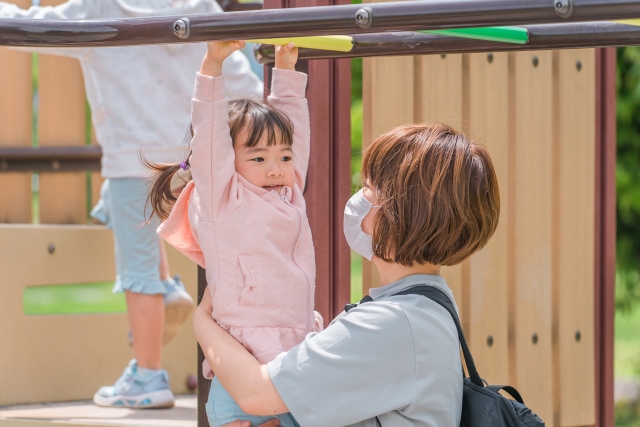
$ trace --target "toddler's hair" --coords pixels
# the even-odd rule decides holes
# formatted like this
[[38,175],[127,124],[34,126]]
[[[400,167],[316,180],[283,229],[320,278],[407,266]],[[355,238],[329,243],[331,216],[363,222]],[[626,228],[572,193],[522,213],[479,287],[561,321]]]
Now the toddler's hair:
[[494,233],[499,220],[500,202],[498,180],[487,150],[471,142],[463,135],[445,124],[436,123],[400,126],[379,137],[364,153],[361,181],[375,192],[381,207],[375,214],[373,226],[373,242],[375,255],[383,260],[409,266],[416,262],[420,264],[451,265],[458,264],[483,247]]
[[[250,148],[256,146],[262,138],[265,132],[267,133],[267,145],[272,146],[277,144],[292,145],[293,141],[293,125],[287,116],[282,112],[269,104],[249,99],[237,99],[229,102],[229,125],[232,142],[235,146],[238,136],[245,131],[246,140],[245,146]],[[143,165],[153,172],[152,182],[146,204],[151,206],[152,212],[149,217],[155,215],[162,221],[167,219],[176,200],[179,195],[174,193],[171,188],[171,182],[177,172],[179,178],[187,182],[191,179],[190,173],[185,172],[189,167],[189,160],[191,156],[191,150],[186,159],[182,163],[166,164],[154,164],[142,159]],[[188,141],[192,139],[194,134],[193,128],[190,124],[189,130]]]

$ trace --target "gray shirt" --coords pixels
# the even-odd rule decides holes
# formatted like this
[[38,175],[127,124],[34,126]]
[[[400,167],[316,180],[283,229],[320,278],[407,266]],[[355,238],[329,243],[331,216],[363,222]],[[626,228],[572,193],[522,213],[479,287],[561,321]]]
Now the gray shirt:
[[459,427],[462,402],[462,369],[456,327],[448,312],[430,299],[419,295],[388,296],[420,284],[425,284],[439,288],[453,301],[453,295],[442,276],[412,275],[386,286],[370,290],[372,301],[342,313],[322,332],[309,334],[303,342],[289,351],[281,354],[268,364],[269,374],[281,397],[301,427],[336,427],[343,426],[376,427],[376,415],[384,427],[424,426],[435,427]]

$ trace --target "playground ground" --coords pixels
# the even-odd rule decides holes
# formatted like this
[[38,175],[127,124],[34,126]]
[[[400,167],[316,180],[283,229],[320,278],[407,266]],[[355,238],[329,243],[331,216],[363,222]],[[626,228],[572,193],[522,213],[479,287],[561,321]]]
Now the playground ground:
[[197,399],[195,395],[182,395],[176,397],[175,405],[172,409],[139,410],[124,408],[103,408],[97,407],[90,401],[82,401],[44,404],[21,405],[0,407],[0,427],[49,427],[116,426],[174,427],[195,427],[197,423]]

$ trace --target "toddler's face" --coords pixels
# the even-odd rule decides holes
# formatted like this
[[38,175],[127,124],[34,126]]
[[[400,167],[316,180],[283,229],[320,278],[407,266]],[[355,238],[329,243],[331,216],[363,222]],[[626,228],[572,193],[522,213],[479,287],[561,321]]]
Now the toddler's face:
[[250,148],[245,145],[248,136],[244,131],[239,134],[234,143],[235,159],[235,167],[236,171],[252,184],[267,190],[274,190],[279,193],[283,186],[293,187],[295,183],[295,175],[293,159],[293,153],[291,147],[281,144],[267,146],[267,132],[263,133],[262,137],[257,145]]

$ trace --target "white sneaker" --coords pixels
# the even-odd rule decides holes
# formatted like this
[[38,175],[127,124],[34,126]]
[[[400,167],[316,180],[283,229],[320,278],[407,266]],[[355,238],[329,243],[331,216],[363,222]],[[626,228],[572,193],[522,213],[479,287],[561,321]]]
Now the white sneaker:
[[156,408],[168,408],[173,407],[175,398],[169,387],[168,375],[165,370],[159,370],[154,374],[147,377],[141,377],[137,371],[137,364],[136,359],[133,359],[113,386],[105,386],[100,388],[96,393],[93,398],[94,403],[98,406],[109,407],[120,407],[143,408],[147,409]]

